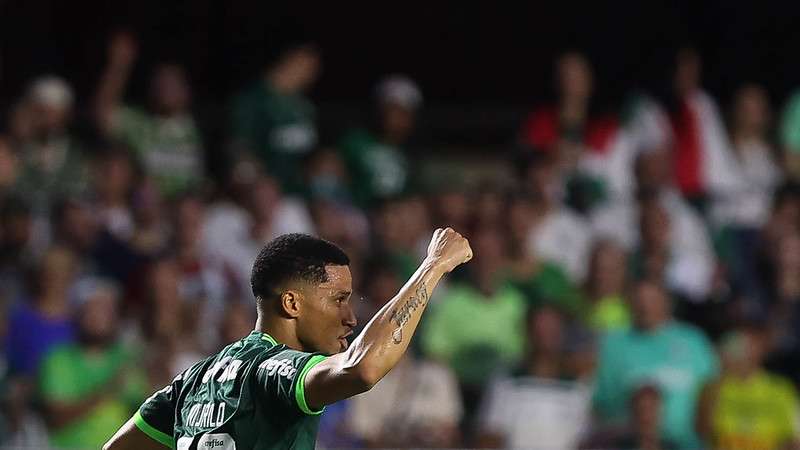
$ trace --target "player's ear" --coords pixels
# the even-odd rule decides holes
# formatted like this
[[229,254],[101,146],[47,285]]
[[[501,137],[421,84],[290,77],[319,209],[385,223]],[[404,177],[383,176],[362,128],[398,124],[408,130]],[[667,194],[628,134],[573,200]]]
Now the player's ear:
[[287,315],[292,318],[298,317],[300,312],[300,306],[302,295],[298,291],[294,290],[288,290],[281,293],[280,298],[280,304],[283,311]]

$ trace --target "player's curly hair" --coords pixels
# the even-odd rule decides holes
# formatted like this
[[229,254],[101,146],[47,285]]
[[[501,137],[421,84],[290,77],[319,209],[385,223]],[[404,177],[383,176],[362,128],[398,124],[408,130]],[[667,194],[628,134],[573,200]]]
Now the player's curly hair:
[[309,235],[298,233],[292,233],[279,236],[270,242],[261,250],[254,263],[251,276],[251,287],[257,303],[278,295],[277,289],[285,282],[293,280],[302,280],[310,282],[321,283],[327,281],[325,265],[349,265],[350,261],[348,257],[341,248],[331,242]]

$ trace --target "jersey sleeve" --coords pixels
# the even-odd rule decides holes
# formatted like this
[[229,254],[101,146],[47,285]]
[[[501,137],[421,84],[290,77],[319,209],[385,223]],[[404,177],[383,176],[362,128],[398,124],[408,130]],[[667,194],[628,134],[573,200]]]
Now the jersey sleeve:
[[144,402],[134,416],[133,420],[137,428],[156,441],[170,448],[175,449],[174,432],[174,421],[177,402],[177,398],[182,382],[182,376],[180,373],[171,384],[156,392]]
[[313,410],[308,406],[305,396],[304,380],[309,370],[327,358],[323,355],[290,350],[284,350],[262,361],[257,368],[256,379],[258,386],[264,397],[294,411],[309,415],[320,415],[324,409]]

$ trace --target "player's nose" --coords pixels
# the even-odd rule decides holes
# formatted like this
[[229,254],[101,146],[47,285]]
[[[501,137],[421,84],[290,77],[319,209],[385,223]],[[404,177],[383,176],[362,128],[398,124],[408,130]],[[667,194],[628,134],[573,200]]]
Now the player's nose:
[[343,320],[343,324],[346,326],[353,328],[357,325],[357,319],[353,310],[353,308],[348,305],[346,309],[345,315]]

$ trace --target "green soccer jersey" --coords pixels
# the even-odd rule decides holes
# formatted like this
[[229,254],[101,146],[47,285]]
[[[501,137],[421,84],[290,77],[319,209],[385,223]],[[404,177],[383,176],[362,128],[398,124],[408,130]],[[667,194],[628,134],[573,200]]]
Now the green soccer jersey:
[[232,450],[314,449],[321,411],[311,411],[305,400],[304,379],[309,369],[326,358],[322,355],[297,351],[277,342],[267,334],[254,331],[249,336],[228,346],[218,353],[197,363],[176,377],[173,382],[147,399],[133,418],[136,426],[150,437],[169,447],[184,450],[197,449]]

